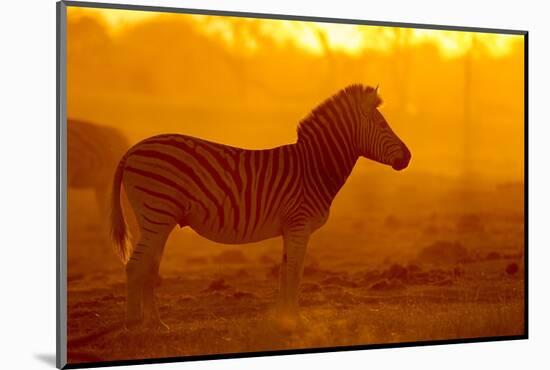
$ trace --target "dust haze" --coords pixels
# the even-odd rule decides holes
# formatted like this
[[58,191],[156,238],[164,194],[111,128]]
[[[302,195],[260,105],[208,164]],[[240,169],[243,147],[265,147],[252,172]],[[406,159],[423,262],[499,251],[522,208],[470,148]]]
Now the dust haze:
[[400,173],[362,158],[334,202],[328,223],[312,236],[308,249],[300,299],[303,315],[309,324],[295,332],[281,332],[267,321],[277,291],[281,244],[280,238],[238,246],[215,244],[184,228],[170,235],[161,267],[162,282],[157,291],[162,314],[172,332],[141,335],[109,329],[122,323],[125,309],[125,271],[105,237],[106,215],[90,188],[68,188],[68,363],[350,345],[518,335],[524,334],[524,77],[523,37],[368,26],[330,25],[317,26],[313,23],[184,15],[131,16],[129,11],[95,11],[69,7],[67,39],[67,116],[118,130],[131,145],[156,133],[180,133],[240,147],[260,149],[296,142],[296,124],[324,99],[351,83],[379,84],[383,105],[380,110],[414,155],[409,168]]

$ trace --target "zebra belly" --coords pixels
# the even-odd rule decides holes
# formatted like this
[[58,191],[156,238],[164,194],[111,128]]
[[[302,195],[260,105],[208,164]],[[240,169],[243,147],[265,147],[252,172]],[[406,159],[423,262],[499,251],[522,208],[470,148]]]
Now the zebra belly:
[[274,223],[268,224],[251,232],[245,233],[244,230],[236,230],[230,227],[217,228],[215,227],[210,227],[199,220],[187,220],[187,225],[200,235],[214,242],[225,244],[239,244],[252,243],[279,236],[281,235],[281,226]]

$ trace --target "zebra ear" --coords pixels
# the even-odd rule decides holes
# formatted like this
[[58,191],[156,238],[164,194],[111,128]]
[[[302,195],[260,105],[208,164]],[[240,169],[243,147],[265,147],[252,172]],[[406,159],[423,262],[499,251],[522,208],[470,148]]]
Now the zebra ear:
[[371,112],[379,106],[382,102],[382,101],[378,95],[378,87],[377,85],[376,89],[368,88],[365,92],[365,94],[361,106],[363,113],[367,114],[367,113]]

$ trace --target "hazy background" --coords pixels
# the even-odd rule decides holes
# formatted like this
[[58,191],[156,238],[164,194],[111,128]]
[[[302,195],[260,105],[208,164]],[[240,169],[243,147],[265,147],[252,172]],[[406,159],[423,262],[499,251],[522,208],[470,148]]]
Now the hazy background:
[[[158,132],[181,132],[244,147],[263,148],[293,142],[298,121],[324,99],[350,83],[380,84],[384,105],[382,110],[391,125],[410,147],[415,157],[409,172],[427,172],[450,176],[459,176],[469,173],[497,181],[517,181],[523,177],[523,42],[521,36],[284,21],[130,11],[78,9],[69,7],[68,28],[68,116],[83,118],[122,129],[133,142]],[[362,171],[373,165],[362,160],[357,170]]]
[[[331,314],[309,314],[316,322],[332,322],[332,315],[340,315],[344,301],[361,321],[365,311],[381,306],[390,314],[375,319],[381,326],[369,327],[374,321],[361,322],[367,329],[356,335],[343,328],[334,329],[353,343],[400,341],[516,334],[523,332],[523,297],[524,203],[523,195],[524,89],[523,40],[521,36],[205,16],[113,10],[76,9],[69,6],[67,40],[67,116],[120,129],[132,144],[156,133],[182,133],[245,148],[267,148],[296,141],[296,124],[324,99],[350,83],[379,84],[384,103],[380,111],[412,152],[411,166],[401,173],[362,158],[334,202],[328,223],[312,237],[308,251],[309,281],[324,287],[327,275],[342,274],[339,295],[313,289],[301,295],[315,308],[327,307]],[[225,279],[229,286],[248,289],[259,302],[224,306],[245,316],[260,302],[270,302],[277,285],[275,270],[281,254],[281,240],[275,239],[240,247],[226,247],[202,239],[186,228],[171,235],[160,270],[169,283],[163,287],[167,320],[178,316],[173,307],[203,307],[206,311],[220,306],[220,297],[210,296],[209,283],[213,279]],[[101,241],[99,223],[107,216],[98,212],[91,190],[69,190],[69,336],[77,336],[94,327],[96,314],[119,319],[123,316],[123,269],[108,246]],[[238,338],[253,338],[252,344],[237,340],[228,347],[186,342],[179,347],[126,354],[135,357],[250,350],[264,348],[350,344],[323,334],[324,326],[302,342],[279,342],[277,338],[256,337],[245,329]],[[393,279],[391,266],[419,265],[430,278],[420,283]],[[215,324],[185,311],[175,325],[193,322],[210,332]],[[380,293],[377,286],[400,299],[362,307],[362,301]],[[423,295],[428,287],[449,306],[434,305]],[[90,353],[101,353],[104,344],[91,343]],[[520,273],[507,274],[510,263],[520,267]],[[99,358],[117,358],[122,348]],[[440,327],[430,319],[441,312]],[[352,285],[364,287],[365,291],[349,290]],[[115,297],[103,295],[115,289]],[[237,327],[249,327],[239,321]]]
[[502,209],[515,212],[521,218],[523,210],[523,105],[523,40],[521,36],[273,20],[68,7],[67,66],[68,116],[118,128],[126,135],[131,144],[154,134],[171,132],[187,134],[246,148],[266,148],[296,141],[296,124],[325,98],[351,83],[379,84],[384,102],[381,110],[394,130],[410,148],[413,158],[408,170],[400,173],[365,159],[360,160],[348,182],[336,199],[327,228],[345,229],[355,222],[367,231],[369,215],[378,220],[396,214],[418,221],[421,216],[435,212],[497,212]]

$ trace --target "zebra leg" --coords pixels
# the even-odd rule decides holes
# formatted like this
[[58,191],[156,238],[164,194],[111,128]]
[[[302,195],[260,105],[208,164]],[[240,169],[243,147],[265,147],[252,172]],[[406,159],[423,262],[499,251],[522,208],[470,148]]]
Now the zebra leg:
[[281,286],[283,292],[281,305],[283,308],[283,312],[292,317],[298,317],[298,301],[299,287],[302,276],[306,249],[310,233],[304,228],[293,229],[283,234],[284,244],[284,248],[286,252],[286,284]]
[[287,286],[287,254],[286,243],[283,243],[283,254],[280,267],[279,274],[279,281],[280,285],[279,290],[278,304],[283,308],[282,305],[286,296]]
[[127,280],[127,327],[132,328],[144,324],[162,329],[168,328],[159,318],[155,302],[154,291],[155,285],[158,280],[158,273],[160,261],[163,249],[168,236],[173,227],[158,228],[154,230],[143,227],[140,228],[140,237],[126,266]]
[[132,254],[126,265],[127,295],[126,329],[131,329],[141,324],[142,320],[142,299],[143,291],[142,289],[145,278],[145,267],[148,257],[146,252],[148,247],[138,241],[138,243],[134,246]]
[[158,285],[160,280],[159,269],[163,251],[166,240],[164,240],[161,247],[155,249],[149,277],[150,278],[145,281],[143,293],[143,301],[144,321],[147,326],[158,331],[169,331],[169,327],[160,319],[155,294],[155,290]]

